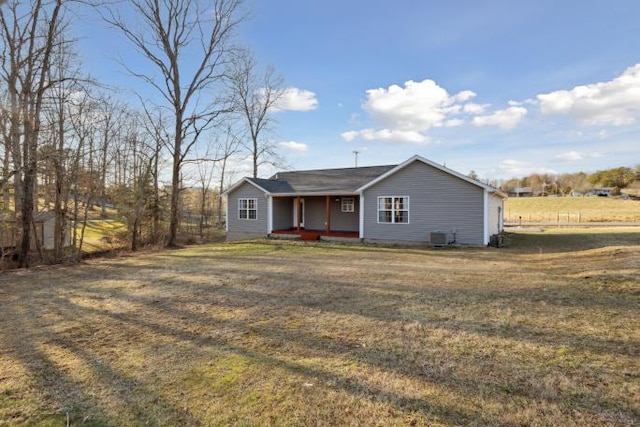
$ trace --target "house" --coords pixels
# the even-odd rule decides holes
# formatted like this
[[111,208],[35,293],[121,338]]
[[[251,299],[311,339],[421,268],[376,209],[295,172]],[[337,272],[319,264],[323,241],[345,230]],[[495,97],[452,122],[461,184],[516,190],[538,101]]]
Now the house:
[[285,233],[301,234],[313,230],[319,236],[343,235],[366,242],[383,242],[429,244],[455,243],[465,245],[487,245],[492,237],[503,230],[503,201],[506,196],[494,188],[417,155],[398,165],[303,171],[280,172],[268,179],[252,178],[241,179],[225,191],[227,211],[227,239],[231,241]]

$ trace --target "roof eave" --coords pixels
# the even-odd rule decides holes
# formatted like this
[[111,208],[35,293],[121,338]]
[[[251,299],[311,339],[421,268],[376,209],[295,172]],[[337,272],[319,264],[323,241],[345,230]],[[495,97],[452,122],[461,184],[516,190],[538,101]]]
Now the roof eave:
[[302,197],[333,196],[356,196],[360,194],[359,192],[351,190],[346,191],[340,190],[331,190],[329,191],[307,191],[283,193],[272,193],[272,197]]

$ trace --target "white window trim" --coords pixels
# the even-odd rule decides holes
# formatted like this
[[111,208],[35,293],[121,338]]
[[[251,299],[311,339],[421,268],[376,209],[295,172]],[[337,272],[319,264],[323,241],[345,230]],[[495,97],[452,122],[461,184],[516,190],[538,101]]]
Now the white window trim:
[[[247,220],[254,221],[258,219],[258,198],[249,198],[243,197],[238,199],[238,220]],[[241,208],[242,201],[247,201],[247,208],[245,209]],[[251,218],[249,212],[255,210],[256,213],[255,218]],[[252,209],[249,208],[249,201],[254,201],[254,208]],[[241,212],[246,210],[246,218],[241,217]]]
[[[377,224],[386,224],[397,225],[395,224],[403,225],[410,224],[410,196],[406,195],[388,195],[384,196],[378,196],[376,209],[377,219]],[[407,212],[407,222],[395,222],[395,212],[396,212],[393,201],[398,198],[402,198],[406,199],[406,209],[401,210]],[[386,198],[392,198],[391,222],[380,221],[380,199],[384,199]]]
[[[353,197],[342,197],[341,200],[341,212],[346,213],[354,213],[355,211],[355,198]],[[345,209],[345,207],[349,208],[351,209]],[[350,201],[350,203],[344,203],[347,202]]]

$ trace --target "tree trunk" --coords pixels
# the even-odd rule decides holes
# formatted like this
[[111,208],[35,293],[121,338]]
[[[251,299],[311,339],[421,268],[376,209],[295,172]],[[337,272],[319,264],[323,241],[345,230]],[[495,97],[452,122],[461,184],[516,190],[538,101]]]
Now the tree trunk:
[[29,256],[30,252],[31,234],[31,230],[33,221],[34,205],[34,192],[37,162],[36,152],[37,148],[37,135],[34,129],[30,129],[29,126],[25,126],[23,158],[27,160],[24,170],[23,191],[22,206],[20,219],[22,232],[19,247],[18,256],[19,260],[18,265],[21,268],[28,268],[30,264]]
[[153,244],[160,242],[160,207],[159,184],[159,166],[160,144],[156,141],[156,147],[154,155],[153,164],[153,203],[152,210]]
[[[176,133],[174,142],[174,146],[172,176],[171,202],[170,211],[170,217],[169,234],[167,243],[167,247],[174,247],[178,246],[177,241],[177,237],[179,221],[180,183],[180,176],[182,160],[181,152],[182,134],[181,136],[182,129],[176,124]],[[181,117],[176,117],[176,122],[181,124]]]

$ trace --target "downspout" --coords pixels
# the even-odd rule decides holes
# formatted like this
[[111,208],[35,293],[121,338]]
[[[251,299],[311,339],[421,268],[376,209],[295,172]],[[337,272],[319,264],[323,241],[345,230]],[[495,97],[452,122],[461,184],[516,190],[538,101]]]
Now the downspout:
[[364,204],[365,199],[363,190],[362,192],[361,190],[359,197],[359,238],[362,239],[364,238],[364,213],[365,209]]
[[483,231],[484,241],[483,243],[485,246],[489,244],[490,240],[489,231],[489,221],[490,217],[489,212],[489,195],[488,190],[485,189],[483,192],[483,212],[484,210],[483,219]]

